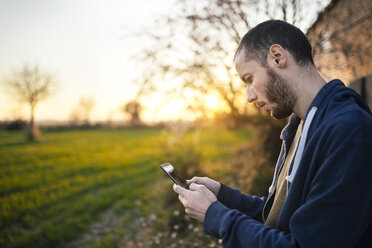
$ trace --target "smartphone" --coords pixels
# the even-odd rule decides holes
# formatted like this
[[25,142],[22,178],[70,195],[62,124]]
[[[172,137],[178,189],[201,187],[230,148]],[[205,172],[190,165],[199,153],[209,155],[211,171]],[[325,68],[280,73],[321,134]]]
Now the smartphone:
[[160,165],[160,166],[167,175],[178,185],[186,189],[189,189],[189,186],[183,178],[177,173],[175,168],[174,167],[171,163],[164,163]]

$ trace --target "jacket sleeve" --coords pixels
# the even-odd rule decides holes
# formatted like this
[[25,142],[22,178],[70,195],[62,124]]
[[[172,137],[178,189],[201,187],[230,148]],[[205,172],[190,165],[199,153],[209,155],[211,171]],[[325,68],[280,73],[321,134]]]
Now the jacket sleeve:
[[236,209],[256,220],[262,221],[262,210],[264,205],[266,201],[266,197],[251,196],[246,194],[241,193],[239,190],[230,188],[221,182],[221,187],[217,196],[218,201],[227,207],[231,209]]
[[221,187],[219,193],[218,191],[217,200],[219,201],[227,207],[232,209],[236,209],[245,214],[258,221],[262,221],[262,210],[264,206],[266,201],[266,197],[262,197],[247,195],[240,192],[239,190],[230,188],[221,182]]
[[289,221],[289,233],[266,226],[235,209],[230,209],[219,202],[215,202],[208,208],[205,219],[204,228],[206,233],[222,239],[225,248],[253,247],[259,248],[266,247],[298,247],[305,248],[316,247],[320,248],[336,247],[340,248],[355,247],[367,230],[372,218],[372,188],[370,182],[372,175],[371,155],[372,151],[370,131],[365,131],[371,127],[359,128],[346,125],[338,125],[334,128],[326,130],[320,144],[317,156],[305,158],[316,164],[316,169],[313,176],[306,180],[311,180],[311,188],[304,198],[304,202],[295,210]]
[[207,210],[204,223],[204,229],[205,233],[222,239],[223,247],[228,248],[253,247],[257,248],[264,247],[270,248],[275,247],[282,247],[284,248],[297,247],[295,242],[290,234],[272,228],[265,225],[261,222],[253,219],[236,209],[229,209],[218,201],[215,201]]

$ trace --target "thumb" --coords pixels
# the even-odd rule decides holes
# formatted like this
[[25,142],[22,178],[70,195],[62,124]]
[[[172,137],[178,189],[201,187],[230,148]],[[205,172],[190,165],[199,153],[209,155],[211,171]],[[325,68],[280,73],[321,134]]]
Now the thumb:
[[178,185],[174,184],[173,186],[173,190],[178,194],[181,195],[185,195],[187,192],[187,190],[182,187],[181,187]]

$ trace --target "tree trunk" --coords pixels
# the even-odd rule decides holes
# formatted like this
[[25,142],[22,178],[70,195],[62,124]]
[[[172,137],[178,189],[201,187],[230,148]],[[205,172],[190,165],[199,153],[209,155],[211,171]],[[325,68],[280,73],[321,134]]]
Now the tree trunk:
[[34,114],[35,106],[31,104],[30,109],[30,129],[32,130],[34,127]]
[[39,139],[40,134],[38,128],[35,126],[34,119],[35,104],[30,104],[30,121],[28,129],[27,127],[26,136],[27,140],[31,141],[35,141]]

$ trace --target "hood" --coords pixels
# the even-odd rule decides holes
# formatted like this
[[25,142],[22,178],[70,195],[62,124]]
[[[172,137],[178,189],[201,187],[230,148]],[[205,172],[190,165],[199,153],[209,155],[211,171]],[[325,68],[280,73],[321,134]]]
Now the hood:
[[331,102],[350,101],[354,100],[360,107],[368,113],[371,114],[370,108],[362,97],[356,92],[352,89],[345,86],[342,81],[338,79],[334,79],[329,82],[323,86],[314,99],[309,108],[308,112],[313,107],[322,108],[331,103]]

